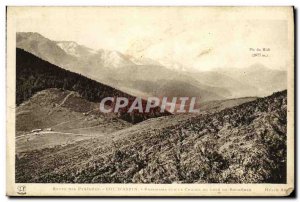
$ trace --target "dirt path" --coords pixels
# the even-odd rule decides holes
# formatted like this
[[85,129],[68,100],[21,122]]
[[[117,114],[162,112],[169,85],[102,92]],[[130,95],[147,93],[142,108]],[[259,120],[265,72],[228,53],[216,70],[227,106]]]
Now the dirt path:
[[74,95],[74,92],[71,92],[67,95],[66,96],[60,104],[51,110],[48,114],[49,115],[51,115],[55,109],[62,106],[73,93]]
[[63,105],[72,94],[74,94],[74,92],[71,92],[67,95],[66,96],[63,100],[57,107],[59,107]]

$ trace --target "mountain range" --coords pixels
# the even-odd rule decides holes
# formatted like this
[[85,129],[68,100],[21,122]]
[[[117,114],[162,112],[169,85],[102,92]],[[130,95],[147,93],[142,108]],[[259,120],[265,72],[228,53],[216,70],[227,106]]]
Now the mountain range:
[[89,48],[72,41],[54,41],[46,38],[38,33],[26,32],[28,33],[20,32],[17,35],[17,47],[33,54],[44,60],[73,72],[79,73],[87,77],[133,95],[141,97],[154,96],[168,96],[166,97],[179,96],[200,97],[202,101],[219,100],[249,96],[265,96],[277,91],[286,89],[287,83],[287,72],[270,69],[260,64],[255,64],[245,68],[221,68],[206,72],[198,72],[182,71],[168,68],[161,65],[159,61],[155,61],[149,58],[135,58],[134,56],[126,55],[114,50],[93,50]]

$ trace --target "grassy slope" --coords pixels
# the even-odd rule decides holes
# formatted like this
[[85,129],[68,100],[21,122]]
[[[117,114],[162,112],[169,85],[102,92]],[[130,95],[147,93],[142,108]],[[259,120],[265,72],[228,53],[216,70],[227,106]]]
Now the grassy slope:
[[42,182],[93,183],[284,183],[286,170],[286,91],[265,98],[261,98],[238,106],[220,111],[213,114],[204,114],[196,116],[181,115],[151,119],[126,129],[115,132],[108,138],[99,137],[93,140],[84,140],[64,146],[60,146],[18,154],[16,164],[16,182]]
[[[75,91],[65,91],[57,89],[47,89],[37,93],[27,101],[18,106],[16,110],[16,133],[17,137],[16,142],[16,153],[27,151],[69,144],[85,139],[91,139],[102,136],[107,137],[111,133],[131,126],[132,124],[117,118],[117,114],[104,114],[99,112],[99,107],[97,103],[90,102],[82,98]],[[43,131],[32,133],[31,131],[36,129],[40,129]],[[52,131],[47,131],[48,128]]]

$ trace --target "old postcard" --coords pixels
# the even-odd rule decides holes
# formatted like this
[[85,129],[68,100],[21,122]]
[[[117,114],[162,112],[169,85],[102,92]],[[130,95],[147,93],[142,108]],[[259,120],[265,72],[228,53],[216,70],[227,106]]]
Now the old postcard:
[[7,7],[7,195],[12,196],[288,196],[294,191],[294,22],[293,7]]

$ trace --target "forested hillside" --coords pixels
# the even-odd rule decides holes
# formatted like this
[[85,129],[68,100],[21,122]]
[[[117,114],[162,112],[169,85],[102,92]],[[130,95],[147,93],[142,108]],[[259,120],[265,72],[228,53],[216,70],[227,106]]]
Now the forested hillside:
[[[101,100],[106,97],[126,97],[132,101],[134,97],[108,86],[95,81],[76,73],[74,73],[56,66],[33,55],[21,49],[17,48],[16,57],[16,104],[18,105],[25,101],[37,92],[50,88],[55,88],[77,92],[80,96],[89,101],[100,103]],[[161,113],[158,107],[151,111],[151,113],[144,114],[134,111],[134,113],[128,114],[125,110],[119,111],[119,117],[127,121],[135,123],[145,120],[152,117],[157,117],[170,114],[166,112]]]

